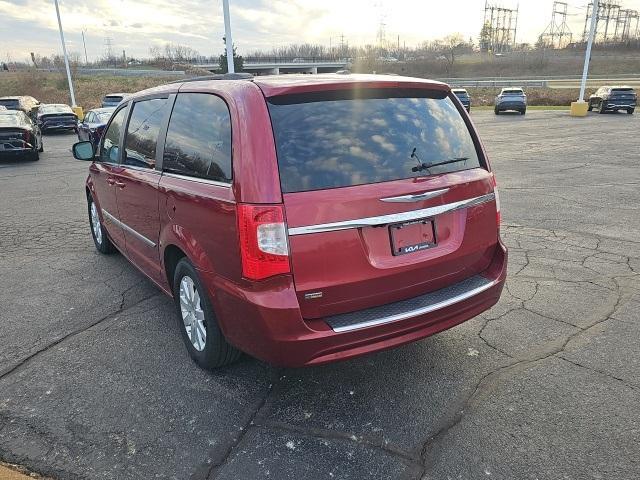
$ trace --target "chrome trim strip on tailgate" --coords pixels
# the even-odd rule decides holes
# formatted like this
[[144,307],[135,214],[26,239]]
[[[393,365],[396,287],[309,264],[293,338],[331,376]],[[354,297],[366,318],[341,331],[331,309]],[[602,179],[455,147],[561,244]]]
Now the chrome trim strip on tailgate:
[[495,192],[465,200],[418,210],[393,214],[330,223],[288,228],[288,234],[291,236],[335,231],[373,226],[384,225],[409,221],[424,218],[432,217],[446,213],[486,203],[495,200]]
[[148,245],[153,248],[156,246],[156,243],[141,234],[129,226],[122,222],[116,218],[114,216],[104,209],[102,209],[102,214],[106,217],[112,222],[118,226],[122,228],[136,237]]
[[336,333],[346,332],[360,329],[389,323],[403,320],[429,313],[448,307],[454,304],[470,298],[489,289],[499,283],[499,279],[490,280],[485,278],[486,283],[457,295],[423,307],[403,312],[357,323],[333,326],[331,324],[330,317],[325,319]]
[[418,194],[414,194],[395,197],[380,198],[380,200],[384,202],[397,203],[404,203],[415,202],[432,198],[443,194],[449,191],[449,187],[444,189],[436,190],[422,193]]

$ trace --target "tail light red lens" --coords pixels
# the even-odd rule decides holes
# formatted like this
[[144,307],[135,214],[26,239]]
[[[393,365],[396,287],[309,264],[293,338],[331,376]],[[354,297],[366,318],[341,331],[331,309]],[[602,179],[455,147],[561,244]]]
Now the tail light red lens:
[[237,208],[238,218],[238,225],[243,276],[251,280],[261,280],[279,274],[290,273],[290,268],[287,231],[286,224],[284,220],[284,210],[282,205],[259,205],[239,204]]
[[32,135],[30,131],[27,131],[25,130],[22,135],[22,137],[25,143],[31,143]]

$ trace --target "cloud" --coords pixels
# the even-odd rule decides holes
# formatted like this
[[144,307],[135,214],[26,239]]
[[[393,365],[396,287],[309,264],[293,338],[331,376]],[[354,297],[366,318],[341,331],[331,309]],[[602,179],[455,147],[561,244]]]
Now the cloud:
[[[388,40],[414,45],[455,32],[477,39],[481,27],[484,5],[483,0],[450,0],[444,3],[418,0],[230,0],[234,41],[241,53],[299,42],[337,43],[341,34],[349,44],[374,44],[381,20],[385,23]],[[170,42],[184,44],[207,56],[222,53],[223,22],[221,0],[60,0],[61,15],[69,48],[80,52],[82,29],[87,37],[87,48],[90,58],[102,56],[105,51],[105,37],[111,38],[114,50],[126,49],[129,55],[144,56],[152,44]],[[49,55],[60,51],[55,12],[52,0],[0,0],[0,56],[10,52],[15,58],[25,57],[31,51]],[[550,21],[553,0],[519,0],[518,41],[533,42]],[[584,19],[584,10],[578,0],[570,0],[570,26],[575,36],[581,35]],[[625,0],[625,8],[640,9],[640,0]],[[518,0],[502,0],[503,5],[515,8]]]

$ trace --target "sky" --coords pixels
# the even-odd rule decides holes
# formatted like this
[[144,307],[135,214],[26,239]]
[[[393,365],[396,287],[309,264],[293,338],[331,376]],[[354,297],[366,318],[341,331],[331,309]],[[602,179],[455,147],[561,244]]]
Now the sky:
[[[396,41],[399,34],[401,45],[413,46],[456,32],[477,40],[482,23],[485,0],[230,0],[233,40],[240,54],[301,42],[337,45],[344,34],[344,42],[353,45],[375,44],[380,22],[385,22],[386,39]],[[207,56],[222,54],[223,21],[221,0],[59,0],[68,51],[79,53],[83,51],[81,33],[84,29],[89,60],[97,59],[106,53],[107,38],[111,38],[112,50],[120,54],[124,48],[128,57],[148,57],[150,47],[170,43],[186,45]],[[43,55],[60,54],[61,49],[53,0],[0,0],[0,60],[25,60],[31,51]],[[553,0],[489,0],[493,4],[514,8],[519,5],[518,42],[534,42],[550,21]],[[569,25],[574,34],[582,34],[587,0],[566,0],[569,4]],[[640,0],[619,0],[624,7],[640,10]]]

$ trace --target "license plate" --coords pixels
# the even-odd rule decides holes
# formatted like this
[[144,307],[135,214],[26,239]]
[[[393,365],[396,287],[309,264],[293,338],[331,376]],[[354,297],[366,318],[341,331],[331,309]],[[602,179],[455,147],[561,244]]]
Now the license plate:
[[391,242],[392,252],[394,256],[408,254],[424,250],[433,247],[436,243],[434,222],[431,220],[420,220],[399,224],[389,226]]

